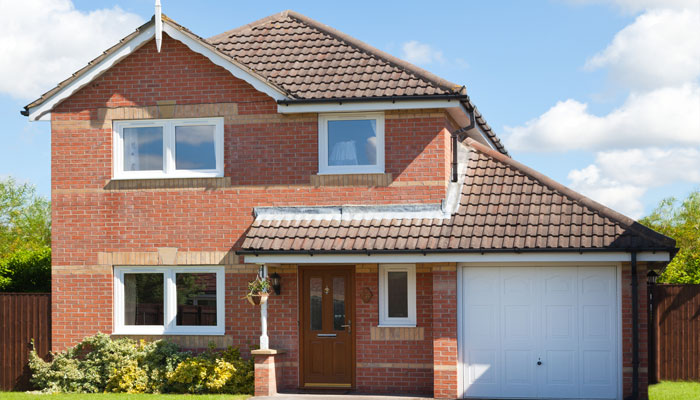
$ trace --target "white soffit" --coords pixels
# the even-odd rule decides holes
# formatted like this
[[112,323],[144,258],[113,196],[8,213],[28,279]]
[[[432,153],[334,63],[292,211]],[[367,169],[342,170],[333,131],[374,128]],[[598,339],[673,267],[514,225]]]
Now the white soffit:
[[440,99],[434,100],[418,100],[354,101],[345,102],[329,99],[329,102],[322,102],[278,104],[277,109],[278,113],[284,114],[303,113],[349,112],[383,111],[388,110],[423,109],[440,108],[455,108],[459,107],[459,100]]
[[[39,105],[28,110],[29,121],[47,120],[46,115],[52,111],[55,106],[94,80],[124,58],[137,50],[148,41],[155,37],[155,29],[153,24],[125,43],[117,50],[110,54],[77,79],[71,82]],[[289,100],[286,95],[263,80],[234,64],[230,59],[216,51],[211,49],[196,39],[189,36],[170,24],[165,20],[163,24],[163,31],[172,38],[181,42],[194,51],[206,57],[215,64],[224,68],[237,78],[241,79],[252,85],[255,89],[270,96],[275,100]]]
[[[400,253],[340,254],[281,254],[277,255],[269,254],[252,255],[248,254],[244,255],[246,263],[286,263],[295,264],[299,263],[310,264],[364,263],[417,263],[440,262],[489,263],[510,263],[514,264],[523,263],[550,263],[621,262],[629,262],[631,258],[630,252],[586,252],[582,253],[570,252],[524,252],[520,253],[431,253],[424,254],[408,253]],[[637,261],[650,262],[668,262],[671,255],[667,252],[638,252]]]

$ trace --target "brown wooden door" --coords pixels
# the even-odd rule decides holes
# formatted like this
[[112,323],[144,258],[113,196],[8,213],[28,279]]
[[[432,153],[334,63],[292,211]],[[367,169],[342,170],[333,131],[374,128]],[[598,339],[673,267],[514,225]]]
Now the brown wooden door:
[[325,266],[327,267],[301,267],[301,348],[301,369],[302,375],[301,386],[307,388],[349,388],[353,386],[354,376],[354,287],[352,267]]

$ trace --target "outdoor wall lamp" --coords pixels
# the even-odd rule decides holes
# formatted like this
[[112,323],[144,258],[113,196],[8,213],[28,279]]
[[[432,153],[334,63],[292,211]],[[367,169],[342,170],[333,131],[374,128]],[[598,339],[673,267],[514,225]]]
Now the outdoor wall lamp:
[[276,295],[279,295],[281,292],[281,276],[277,273],[275,272],[270,275],[269,274],[270,283]]
[[647,282],[650,286],[651,285],[655,284],[659,276],[652,268],[647,274]]

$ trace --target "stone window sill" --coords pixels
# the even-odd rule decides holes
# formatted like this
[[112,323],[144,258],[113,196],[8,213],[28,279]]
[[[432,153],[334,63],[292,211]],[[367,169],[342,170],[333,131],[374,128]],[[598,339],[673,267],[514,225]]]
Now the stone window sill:
[[210,178],[182,178],[160,179],[111,179],[104,188],[106,190],[147,190],[170,189],[184,189],[188,188],[209,189],[223,188],[231,186],[231,177],[214,177]]
[[360,174],[319,174],[310,176],[310,181],[312,186],[317,187],[344,186],[367,187],[387,187],[392,183],[393,178],[391,173],[364,173]]

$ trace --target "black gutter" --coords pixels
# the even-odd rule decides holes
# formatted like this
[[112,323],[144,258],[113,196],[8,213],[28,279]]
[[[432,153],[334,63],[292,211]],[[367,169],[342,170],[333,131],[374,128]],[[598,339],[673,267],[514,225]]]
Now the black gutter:
[[632,353],[633,357],[632,382],[632,400],[638,400],[639,396],[639,348],[638,315],[638,288],[637,265],[637,251],[631,251],[631,283],[632,299],[631,303],[632,307]]
[[25,109],[24,110],[20,110],[20,114],[24,116],[29,116],[29,111],[25,106]]
[[277,100],[277,104],[282,105],[306,104],[323,103],[338,103],[338,104],[354,102],[384,102],[389,101],[393,102],[402,101],[429,100],[462,100],[470,98],[466,95],[460,94],[447,94],[445,95],[427,95],[405,96],[368,97],[355,97],[333,98],[296,99],[284,100]]
[[673,249],[665,248],[591,248],[556,249],[558,248],[525,248],[521,249],[422,249],[400,250],[385,250],[381,249],[375,250],[250,250],[242,249],[235,252],[238,255],[292,255],[296,254],[305,255],[319,255],[323,254],[338,255],[352,254],[359,255],[386,254],[424,254],[422,255],[441,253],[451,254],[458,253],[472,254],[477,253],[481,254],[492,253],[532,253],[536,252],[555,253],[590,253],[631,252],[635,254],[639,251],[648,251],[655,252],[660,251],[672,253]]

